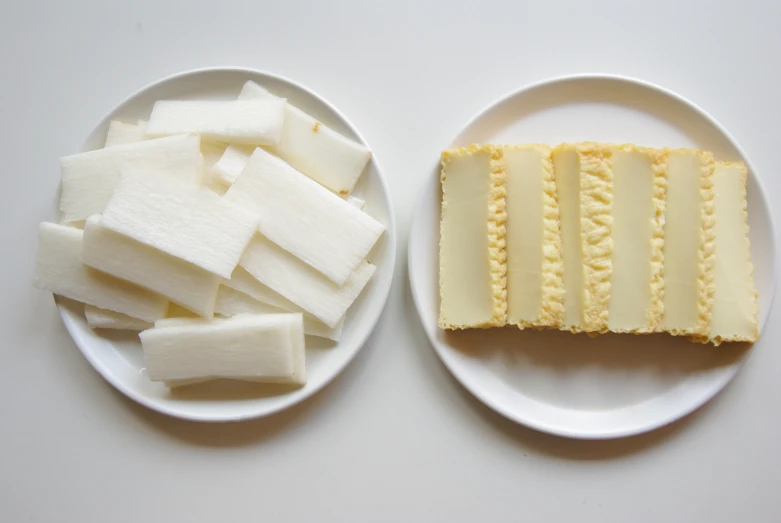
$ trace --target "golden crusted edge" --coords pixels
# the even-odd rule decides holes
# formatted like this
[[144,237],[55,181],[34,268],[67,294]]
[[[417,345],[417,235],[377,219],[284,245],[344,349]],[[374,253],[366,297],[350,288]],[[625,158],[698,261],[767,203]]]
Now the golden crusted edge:
[[701,212],[700,248],[698,252],[699,275],[698,280],[698,320],[693,334],[697,337],[708,337],[715,291],[714,276],[716,258],[715,253],[715,211],[714,174],[715,162],[711,152],[699,152],[703,163],[700,191],[702,201]]
[[741,173],[741,191],[743,220],[745,249],[749,271],[748,276],[750,285],[754,290],[754,298],[752,310],[752,314],[754,327],[754,332],[752,336],[730,336],[726,337],[718,336],[707,339],[695,337],[693,341],[710,342],[717,346],[724,342],[753,342],[759,339],[758,315],[759,311],[758,304],[758,293],[755,285],[753,273],[753,264],[751,261],[751,247],[749,237],[747,191],[747,167],[741,162],[719,162],[727,165],[734,166],[739,168]]
[[651,221],[652,229],[650,299],[646,316],[646,327],[640,331],[647,333],[663,331],[664,299],[664,245],[665,239],[664,230],[666,207],[667,177],[667,150],[649,149],[645,151],[652,156],[652,163],[654,188],[653,197],[654,215]]
[[610,146],[592,143],[581,143],[576,145],[580,156],[581,168],[580,191],[581,226],[584,272],[584,289],[583,326],[585,331],[602,333],[608,331],[609,312],[608,307],[611,283],[613,242],[612,235],[612,171]]
[[[487,328],[504,326],[506,322],[507,301],[506,280],[506,216],[505,203],[506,189],[505,184],[506,178],[503,168],[501,148],[488,145],[471,144],[467,147],[446,150],[441,153],[441,167],[442,203],[440,222],[440,269],[439,273],[440,293],[440,312],[438,324],[441,329],[457,330],[469,328]],[[491,186],[490,193],[488,222],[489,250],[493,306],[492,317],[489,321],[475,325],[456,325],[448,323],[442,316],[442,260],[441,256],[443,241],[442,229],[444,217],[444,206],[446,167],[454,156],[470,155],[482,152],[490,155],[491,174],[489,179]]]

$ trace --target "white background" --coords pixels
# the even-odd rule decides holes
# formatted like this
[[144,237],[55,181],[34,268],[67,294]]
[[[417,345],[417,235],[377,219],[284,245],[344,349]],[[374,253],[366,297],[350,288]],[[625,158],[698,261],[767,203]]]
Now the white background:
[[[423,335],[407,288],[406,245],[414,202],[440,151],[472,115],[502,94],[530,82],[561,74],[599,72],[632,75],[676,91],[707,110],[734,135],[753,161],[773,203],[781,196],[778,168],[781,68],[778,2],[551,2],[477,2],[467,7],[451,2],[397,2],[383,11],[363,2],[211,2],[201,7],[192,2],[132,1],[113,7],[95,0],[84,2],[5,2],[0,12],[2,189],[0,195],[2,266],[0,381],[0,522],[37,521],[247,521],[623,521],[780,521],[781,464],[781,307],[775,307],[763,337],[732,384],[710,404],[681,422],[647,435],[619,441],[579,442],[542,435],[507,422],[471,398],[446,372]],[[60,156],[76,151],[94,124],[116,103],[147,83],[184,69],[222,65],[246,66],[276,72],[308,85],[342,110],[364,134],[386,171],[399,225],[398,264],[390,299],[375,333],[353,364],[324,391],[302,405],[269,419],[231,425],[202,425],[169,419],[131,403],[105,383],[82,357],[62,326],[50,296],[30,287],[37,223],[52,217]]]

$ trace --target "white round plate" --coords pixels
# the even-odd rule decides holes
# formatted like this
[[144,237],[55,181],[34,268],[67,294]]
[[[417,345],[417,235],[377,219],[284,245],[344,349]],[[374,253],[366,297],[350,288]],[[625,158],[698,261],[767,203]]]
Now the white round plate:
[[[173,391],[160,384],[149,381],[144,375],[142,353],[137,335],[107,332],[95,333],[87,325],[83,315],[83,308],[67,300],[57,300],[64,323],[80,350],[98,372],[116,388],[137,402],[162,413],[181,418],[202,421],[230,421],[262,417],[289,407],[313,395],[341,372],[363,346],[378,320],[388,296],[395,264],[396,236],[394,217],[389,192],[377,159],[373,156],[355,190],[355,194],[366,200],[365,211],[385,225],[387,230],[368,257],[377,267],[374,276],[348,312],[341,340],[337,343],[307,336],[307,385],[296,389],[223,380]],[[130,122],[148,118],[155,100],[163,99],[236,99],[245,81],[252,80],[266,87],[339,132],[368,146],[363,138],[347,118],[320,96],[295,82],[274,74],[243,68],[210,68],[186,72],[163,79],[138,91],[115,108],[98,124],[85,141],[83,151],[102,148],[109,122],[116,119]]]
[[[649,336],[605,335],[596,338],[555,331],[521,331],[513,328],[448,332],[438,329],[438,249],[440,205],[439,163],[427,179],[412,221],[408,259],[411,288],[424,329],[441,360],[462,385],[489,407],[517,422],[548,433],[577,438],[610,438],[638,434],[667,424],[699,408],[723,388],[737,372],[748,350],[746,344],[700,345],[662,334]],[[775,287],[775,238],[767,201],[749,160],[731,136],[706,113],[679,96],[658,87],[630,78],[600,75],[559,78],[535,84],[505,96],[477,115],[456,137],[449,147],[478,143],[550,143],[594,141],[676,147],[695,147],[713,151],[718,160],[743,160],[749,168],[748,195],[750,234],[762,328],[767,319]]]

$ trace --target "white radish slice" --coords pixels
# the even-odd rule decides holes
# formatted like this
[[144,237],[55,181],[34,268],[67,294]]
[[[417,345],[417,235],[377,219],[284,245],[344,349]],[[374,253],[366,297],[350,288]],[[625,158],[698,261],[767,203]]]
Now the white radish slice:
[[257,227],[257,218],[251,214],[226,202],[210,190],[169,179],[152,172],[125,172],[100,220],[100,225],[186,261],[222,277],[229,278]]
[[213,168],[215,175],[221,179],[224,183],[230,185],[234,182],[246,165],[255,148],[254,146],[246,146],[230,145],[225,150],[221,158],[214,164]]
[[112,147],[64,157],[60,160],[62,180],[62,190],[60,209],[63,213],[61,223],[70,223],[86,220],[89,216],[103,212],[119,181],[121,169],[128,167],[158,172],[161,176],[179,180],[194,185],[200,184],[200,138],[194,135],[182,135]]
[[146,122],[140,120],[137,125],[125,123],[120,121],[112,120],[109,125],[105,144],[105,148],[132,143],[140,142],[146,140]]
[[232,274],[230,279],[223,279],[222,285],[226,286],[248,295],[258,301],[292,312],[303,312],[303,310],[292,302],[267,286],[263,284],[253,276],[246,271],[243,267],[237,266]]
[[244,169],[224,197],[225,201],[241,206],[257,215],[260,221],[259,229],[262,234],[324,275],[338,285],[342,285],[360,262],[364,260],[384,230],[381,223],[294,169],[283,161],[258,147],[253,153]]
[[[366,147],[343,136],[296,107],[288,103],[286,109],[284,125],[279,143],[272,148],[281,158],[306,175],[337,193],[344,195],[351,193],[371,156],[371,151]],[[278,98],[256,83],[249,81],[244,85],[238,100],[272,100]]]
[[291,254],[261,235],[256,235],[245,251],[240,263],[243,268],[262,283],[291,301],[330,327],[334,328],[363,289],[377,268],[366,261],[362,261],[343,285],[339,286]]
[[169,302],[161,296],[88,267],[82,263],[82,243],[84,232],[80,229],[53,223],[44,222],[39,225],[39,237],[34,278],[34,283],[36,287],[77,301],[151,322],[164,317]]
[[255,145],[268,145],[277,143],[281,134],[285,115],[286,99],[275,99],[273,100],[231,101],[159,101],[155,103],[147,127],[147,135],[152,136],[162,136],[189,133],[199,134],[204,141],[211,141]]
[[88,324],[91,328],[96,329],[126,330],[133,331],[141,331],[152,327],[153,323],[149,322],[123,314],[89,305],[85,305],[85,316]]
[[364,199],[354,196],[350,195],[347,199],[347,203],[359,209],[363,209],[366,203]]
[[203,320],[180,320],[144,331],[140,335],[148,377],[153,381],[166,381],[199,378],[249,378],[260,381],[302,384],[305,380],[305,358],[302,319],[301,314],[276,314],[272,315],[242,315],[233,318],[209,321]]
[[[242,314],[275,314],[291,312],[257,300],[242,292],[223,285],[219,289],[215,305],[215,313],[224,317],[231,317]],[[343,324],[343,319],[332,329],[308,314],[303,315],[303,328],[306,335],[326,338],[337,342],[341,336]]]
[[218,162],[223,155],[227,146],[224,144],[201,143],[201,152],[203,157],[202,168],[202,173],[201,177],[203,186],[211,190],[222,197],[230,186],[219,177],[214,169],[214,165]]
[[214,312],[214,305],[221,278],[197,266],[104,227],[99,222],[101,216],[95,215],[86,221],[84,233],[82,260],[86,265],[153,291],[204,317],[211,318]]

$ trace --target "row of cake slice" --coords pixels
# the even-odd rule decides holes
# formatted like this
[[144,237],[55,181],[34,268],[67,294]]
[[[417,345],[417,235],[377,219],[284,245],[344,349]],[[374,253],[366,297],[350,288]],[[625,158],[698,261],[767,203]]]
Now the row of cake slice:
[[440,327],[446,329],[482,328],[515,325],[521,328],[551,327],[576,332],[668,333],[688,336],[697,341],[754,341],[758,338],[757,303],[749,251],[746,190],[747,170],[742,163],[716,162],[710,152],[688,149],[654,149],[630,145],[579,143],[551,147],[539,144],[506,146],[476,145],[442,152],[442,214],[440,244]]

